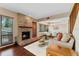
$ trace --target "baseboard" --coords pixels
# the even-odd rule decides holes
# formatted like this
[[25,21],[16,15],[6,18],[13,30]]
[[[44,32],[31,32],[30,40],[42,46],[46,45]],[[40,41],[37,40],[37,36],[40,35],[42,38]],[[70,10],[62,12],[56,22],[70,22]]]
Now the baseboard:
[[1,46],[0,49],[2,49],[8,47],[9,47],[15,44],[16,43],[11,43],[13,44],[4,45],[6,46]]

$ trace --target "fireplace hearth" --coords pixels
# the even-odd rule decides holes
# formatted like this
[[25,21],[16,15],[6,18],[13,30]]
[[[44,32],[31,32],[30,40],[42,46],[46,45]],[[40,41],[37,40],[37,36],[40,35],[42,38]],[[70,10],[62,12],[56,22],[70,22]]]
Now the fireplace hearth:
[[28,32],[22,32],[22,40],[26,40],[30,38],[30,31],[26,31]]

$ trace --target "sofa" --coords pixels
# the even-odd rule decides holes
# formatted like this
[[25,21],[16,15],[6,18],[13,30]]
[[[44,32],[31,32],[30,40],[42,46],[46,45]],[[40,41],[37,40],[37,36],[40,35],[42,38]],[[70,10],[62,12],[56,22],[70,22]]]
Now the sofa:
[[[75,41],[73,37],[69,34],[67,33],[63,33],[63,35],[60,41],[57,37],[56,37],[52,39],[52,42],[50,39],[50,44],[52,44],[59,45],[63,47],[70,48],[72,49],[73,47],[73,45]],[[60,36],[61,36],[61,35],[60,34]]]

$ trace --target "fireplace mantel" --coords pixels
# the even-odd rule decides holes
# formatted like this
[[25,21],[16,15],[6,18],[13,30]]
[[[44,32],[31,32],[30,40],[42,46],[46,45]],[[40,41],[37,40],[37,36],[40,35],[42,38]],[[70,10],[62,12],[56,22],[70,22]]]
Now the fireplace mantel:
[[30,26],[17,26],[20,28],[33,28]]

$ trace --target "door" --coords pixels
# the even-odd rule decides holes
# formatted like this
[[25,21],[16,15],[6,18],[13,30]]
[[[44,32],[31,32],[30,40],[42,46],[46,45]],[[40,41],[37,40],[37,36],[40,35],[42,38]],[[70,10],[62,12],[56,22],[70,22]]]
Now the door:
[[1,46],[7,45],[13,43],[13,22],[12,18],[5,16],[1,16],[1,21],[0,19],[1,23],[1,29],[0,27],[1,33],[0,32],[1,35]]
[[36,37],[37,35],[37,23],[36,22],[32,22],[32,37]]

